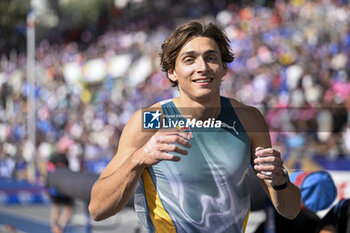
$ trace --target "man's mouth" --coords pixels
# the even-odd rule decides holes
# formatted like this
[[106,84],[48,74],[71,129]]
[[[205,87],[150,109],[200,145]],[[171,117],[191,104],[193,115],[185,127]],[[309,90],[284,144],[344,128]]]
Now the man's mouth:
[[192,80],[192,82],[199,83],[208,83],[212,81],[214,79],[212,78],[205,78],[207,79],[202,79]]

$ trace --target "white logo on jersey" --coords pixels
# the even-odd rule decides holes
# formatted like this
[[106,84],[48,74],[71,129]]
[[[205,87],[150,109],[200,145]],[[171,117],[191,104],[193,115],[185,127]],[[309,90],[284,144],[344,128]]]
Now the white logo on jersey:
[[234,121],[232,126],[229,125],[223,122],[221,124],[222,127],[230,129],[232,129],[238,136],[239,134],[235,127],[236,121]]

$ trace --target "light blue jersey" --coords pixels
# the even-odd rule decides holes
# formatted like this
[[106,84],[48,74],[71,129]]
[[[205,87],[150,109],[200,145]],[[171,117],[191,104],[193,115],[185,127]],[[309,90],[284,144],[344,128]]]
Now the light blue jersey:
[[[223,122],[221,128],[204,129],[200,128],[191,128],[193,136],[190,142],[192,145],[187,156],[181,156],[181,161],[177,162],[169,161],[162,161],[144,170],[135,193],[135,208],[141,221],[151,233],[156,232],[162,232],[166,233],[173,232],[184,233],[195,232],[202,233],[225,232],[240,233],[244,232],[250,209],[250,201],[248,173],[250,158],[250,142],[248,136],[234,111],[228,98],[221,97],[221,113],[217,119]],[[172,115],[182,118],[172,100],[162,102],[163,116]]]

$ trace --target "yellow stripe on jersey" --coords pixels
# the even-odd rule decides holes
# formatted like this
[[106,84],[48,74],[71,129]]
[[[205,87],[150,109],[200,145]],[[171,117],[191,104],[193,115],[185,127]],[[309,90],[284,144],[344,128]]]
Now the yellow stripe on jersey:
[[243,227],[244,231],[242,232],[245,232],[248,220],[250,212],[250,208],[245,218],[243,223]]
[[155,233],[176,233],[176,229],[169,215],[165,210],[159,197],[153,182],[150,175],[147,170],[148,169],[145,169],[142,174],[143,183],[144,183],[145,194],[147,202],[147,205],[149,209],[150,217],[152,221],[155,228]]

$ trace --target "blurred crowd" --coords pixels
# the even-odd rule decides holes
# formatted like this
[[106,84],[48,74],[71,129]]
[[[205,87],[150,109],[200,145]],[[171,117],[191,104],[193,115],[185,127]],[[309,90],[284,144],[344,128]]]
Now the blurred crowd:
[[[57,148],[68,148],[67,155],[71,170],[78,171],[86,169],[98,172],[103,168],[95,165],[100,163],[104,164],[112,158],[117,150],[118,141],[123,127],[133,113],[140,108],[148,106],[156,102],[176,95],[177,90],[171,87],[165,75],[160,71],[158,54],[162,43],[174,26],[185,20],[196,18],[214,22],[224,28],[230,40],[235,57],[222,84],[222,94],[242,101],[247,104],[258,107],[264,114],[272,134],[273,144],[281,149],[284,156],[327,156],[335,158],[350,155],[350,60],[350,5],[345,1],[317,0],[313,1],[294,0],[289,2],[276,1],[274,7],[264,7],[257,5],[242,7],[232,4],[222,7],[201,3],[191,8],[185,5],[171,7],[174,17],[164,16],[168,20],[160,20],[167,6],[165,1],[157,7],[162,9],[153,14],[128,22],[111,22],[104,32],[94,41],[90,40],[92,34],[88,30],[81,33],[81,40],[86,42],[83,50],[79,42],[53,43],[46,39],[38,41],[36,49],[36,133],[35,160],[41,174],[45,170],[43,165]],[[35,110],[28,103],[29,86],[26,77],[26,54],[12,53],[9,57],[3,56],[0,61],[0,103],[0,176],[15,177],[19,179],[25,178],[27,164],[32,158],[31,145],[27,135],[27,113]],[[72,82],[64,71],[67,64],[75,64],[84,70],[84,64],[93,59],[99,59],[108,67],[109,61],[116,56],[127,54],[131,59],[130,67],[142,59],[147,59],[146,76],[126,71],[121,77],[115,77],[111,72],[106,72],[103,78],[96,81],[84,81],[84,77]],[[141,79],[133,82],[134,76],[140,75]],[[177,13],[182,12],[181,18]]]

